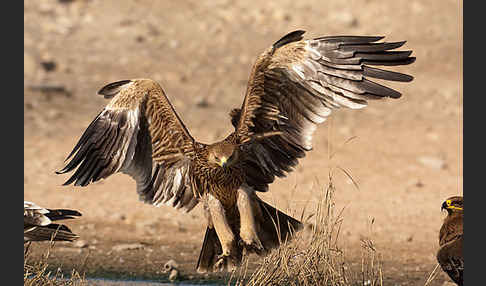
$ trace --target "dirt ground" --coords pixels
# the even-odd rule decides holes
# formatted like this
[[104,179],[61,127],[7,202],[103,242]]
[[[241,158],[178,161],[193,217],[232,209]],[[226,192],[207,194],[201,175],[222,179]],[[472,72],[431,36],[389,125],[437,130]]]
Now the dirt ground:
[[[438,232],[445,214],[439,211],[444,198],[462,193],[463,174],[462,169],[462,86],[462,1],[441,0],[425,1],[234,1],[225,0],[133,1],[100,0],[72,1],[28,1],[24,6],[24,198],[46,207],[78,209],[84,216],[68,225],[82,237],[78,244],[56,244],[49,258],[51,264],[85,271],[91,276],[134,277],[164,277],[163,266],[170,259],[177,261],[186,279],[202,277],[194,271],[205,230],[204,219],[200,205],[187,215],[165,206],[158,208],[138,202],[134,181],[122,173],[84,188],[61,185],[69,177],[55,174],[85,129],[107,102],[95,93],[105,84],[122,79],[149,77],[160,83],[194,138],[207,143],[222,138],[231,131],[228,112],[242,103],[250,68],[257,55],[290,30],[305,29],[307,38],[328,35],[384,35],[387,41],[408,40],[403,49],[411,49],[417,60],[414,64],[394,69],[415,76],[414,82],[391,84],[404,94],[401,99],[373,102],[362,110],[340,110],[316,130],[313,149],[289,176],[272,184],[269,192],[261,195],[264,200],[295,215],[315,209],[320,187],[326,187],[330,169],[336,186],[335,201],[338,211],[344,208],[340,244],[354,264],[360,261],[360,238],[372,237],[381,258],[385,285],[423,285],[436,264],[435,254],[438,248]],[[441,285],[450,279],[441,272],[431,285]],[[33,246],[33,255],[41,256],[45,243]],[[345,169],[359,185],[358,189],[337,167]],[[128,244],[135,244],[134,249],[116,250]],[[330,150],[339,152],[329,161]]]

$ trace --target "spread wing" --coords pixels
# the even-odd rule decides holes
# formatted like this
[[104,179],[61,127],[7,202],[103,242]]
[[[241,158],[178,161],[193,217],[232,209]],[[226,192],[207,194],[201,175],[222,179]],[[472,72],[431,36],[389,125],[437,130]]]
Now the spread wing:
[[[305,156],[305,151],[312,150],[312,137],[317,124],[324,122],[331,111],[342,107],[356,109],[365,107],[368,100],[384,98],[399,98],[402,94],[392,89],[374,82],[369,78],[403,82],[410,82],[413,78],[409,75],[377,68],[372,66],[392,66],[409,64],[415,61],[415,57],[410,57],[411,51],[389,51],[402,46],[406,42],[377,42],[384,37],[352,36],[339,36],[323,37],[302,41],[304,31],[295,31],[285,36],[258,57],[251,73],[245,98],[241,109],[234,109],[231,113],[232,121],[241,142],[247,142],[242,146],[248,154],[245,164],[247,165],[247,183],[258,190],[265,191],[269,183],[273,182],[275,176],[284,176],[298,163],[297,159]],[[251,141],[252,135],[270,133],[274,131],[281,134]]]
[[82,215],[78,211],[67,209],[47,209],[40,207],[34,203],[26,201],[24,201],[24,242],[33,241],[50,240],[54,234],[53,240],[59,240],[72,241],[80,237],[75,234],[65,225],[52,223],[54,221],[74,218]]
[[112,83],[102,88],[98,93],[111,101],[89,125],[66,160],[71,159],[64,168],[56,173],[60,174],[76,170],[72,176],[64,183],[85,186],[116,173],[121,172],[129,175],[136,181],[137,191],[142,201],[156,205],[164,204],[190,211],[198,202],[192,189],[192,182],[191,165],[195,141],[189,133],[172,106],[159,84],[149,79],[140,79],[136,80],[125,80]]

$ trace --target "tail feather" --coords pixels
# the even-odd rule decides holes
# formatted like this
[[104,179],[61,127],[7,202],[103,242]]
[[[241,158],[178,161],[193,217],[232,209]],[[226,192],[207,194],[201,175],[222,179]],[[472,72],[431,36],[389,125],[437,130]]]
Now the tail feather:
[[[242,241],[239,233],[235,233],[235,247],[231,263],[235,265],[241,264],[243,248],[249,253],[255,253],[258,255],[264,255],[272,249],[277,247],[291,239],[294,233],[302,229],[304,225],[299,221],[278,210],[260,199],[255,195],[252,201],[251,206],[255,215],[256,233],[264,249],[257,248],[253,245],[247,245]],[[216,271],[215,266],[223,250],[215,229],[210,223],[207,228],[196,268],[199,273],[203,273]]]
[[222,253],[222,247],[214,227],[207,226],[205,235],[202,247],[197,264],[196,268],[199,273],[211,272],[213,271],[213,267],[217,260],[217,256]]
[[266,252],[281,245],[280,244],[290,240],[294,233],[302,229],[304,225],[299,221],[278,210],[277,209],[258,198],[257,200],[262,215],[255,218],[258,226],[258,236],[260,239]]

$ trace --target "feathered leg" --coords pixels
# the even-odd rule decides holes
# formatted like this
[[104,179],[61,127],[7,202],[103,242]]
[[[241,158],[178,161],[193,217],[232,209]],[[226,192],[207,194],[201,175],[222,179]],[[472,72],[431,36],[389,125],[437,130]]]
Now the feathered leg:
[[262,243],[259,238],[257,234],[259,229],[256,223],[255,217],[262,217],[261,208],[252,206],[256,202],[250,197],[253,195],[252,191],[245,189],[239,189],[238,191],[237,204],[240,215],[240,236],[242,241],[247,249],[251,248],[254,249],[254,252],[259,253],[264,250]]
[[[214,228],[222,248],[222,252],[219,256],[214,266],[217,269],[222,270],[225,268],[230,271],[241,263],[241,258],[242,254],[238,244],[227,217],[227,213],[220,201],[210,194],[209,194],[207,199],[210,214]],[[210,232],[209,236],[214,236]]]
[[303,227],[302,223],[271,206],[260,199],[251,188],[243,188],[238,191],[238,201],[237,201],[241,224],[239,235],[245,245],[245,249],[250,252],[254,252],[260,255],[265,253],[291,238],[292,235]]

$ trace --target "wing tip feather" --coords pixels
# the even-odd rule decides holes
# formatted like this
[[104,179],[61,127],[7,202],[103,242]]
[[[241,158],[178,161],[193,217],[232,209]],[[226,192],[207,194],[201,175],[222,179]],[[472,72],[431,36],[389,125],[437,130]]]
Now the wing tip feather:
[[307,31],[301,30],[297,30],[290,32],[281,38],[276,42],[273,44],[272,49],[272,54],[277,49],[289,43],[299,41],[303,39],[303,34]]
[[113,82],[102,87],[96,94],[103,95],[105,99],[109,99],[113,97],[120,92],[121,88],[125,85],[133,81],[131,80],[122,80],[114,82]]

